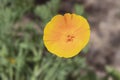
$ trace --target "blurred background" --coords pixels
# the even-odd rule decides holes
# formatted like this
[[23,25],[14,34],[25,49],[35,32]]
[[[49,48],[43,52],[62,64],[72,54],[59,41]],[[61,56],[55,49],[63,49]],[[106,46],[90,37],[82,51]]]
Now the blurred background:
[[[0,0],[0,80],[120,80],[120,0]],[[75,13],[79,15],[81,15],[88,19],[91,29],[91,38],[89,43],[83,50],[80,54],[72,58],[68,59],[61,58],[57,57],[56,56],[49,53],[44,46],[42,38],[43,36],[43,31],[44,27],[49,20],[54,16],[58,14],[63,14],[66,13]]]

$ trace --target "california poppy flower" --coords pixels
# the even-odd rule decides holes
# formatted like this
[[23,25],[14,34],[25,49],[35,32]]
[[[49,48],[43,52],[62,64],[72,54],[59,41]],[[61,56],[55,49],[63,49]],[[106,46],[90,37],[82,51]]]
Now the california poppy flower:
[[54,17],[52,19],[45,27],[44,29],[44,33],[43,40],[45,45],[48,50],[49,51],[54,54],[60,57],[62,57],[67,58],[72,57],[76,55],[85,47],[89,40],[90,36],[90,28],[88,23],[86,19],[79,15],[67,13],[63,15],[57,15]]

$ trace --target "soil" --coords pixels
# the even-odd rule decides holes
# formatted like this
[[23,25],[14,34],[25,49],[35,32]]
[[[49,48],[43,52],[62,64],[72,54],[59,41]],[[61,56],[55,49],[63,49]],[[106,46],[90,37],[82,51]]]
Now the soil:
[[90,23],[91,27],[91,31],[90,48],[90,53],[88,55],[88,61],[90,64],[94,65],[96,69],[102,71],[106,65],[110,65],[114,67],[118,70],[120,71],[120,0],[85,0],[85,4],[84,2],[88,16],[88,20]]

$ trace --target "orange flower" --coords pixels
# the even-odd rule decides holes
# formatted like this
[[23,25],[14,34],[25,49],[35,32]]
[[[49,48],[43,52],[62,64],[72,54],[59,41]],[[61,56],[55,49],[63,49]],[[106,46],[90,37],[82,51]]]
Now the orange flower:
[[43,40],[45,45],[48,50],[49,51],[54,54],[60,57],[62,57],[67,58],[72,57],[76,55],[85,47],[89,40],[90,36],[90,28],[88,23],[86,19],[81,16],[75,14],[71,14],[68,13],[64,14],[64,16],[60,15],[55,15],[57,16],[53,17],[51,21],[45,26]]

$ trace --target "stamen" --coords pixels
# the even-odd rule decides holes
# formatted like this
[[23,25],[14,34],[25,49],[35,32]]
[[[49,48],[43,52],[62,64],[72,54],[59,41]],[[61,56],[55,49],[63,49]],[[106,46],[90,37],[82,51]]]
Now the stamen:
[[69,42],[74,41],[72,40],[76,37],[72,35],[67,35],[67,42]]

